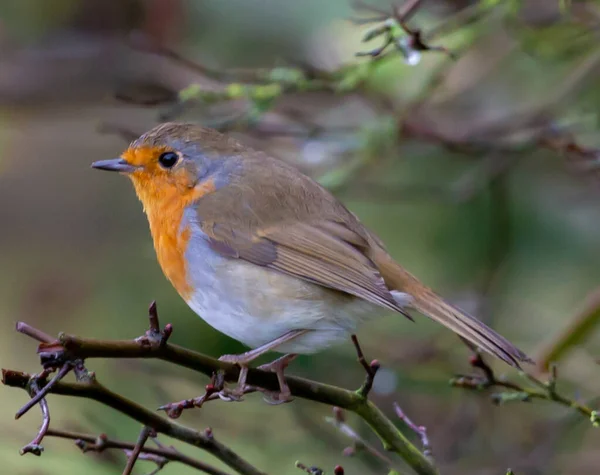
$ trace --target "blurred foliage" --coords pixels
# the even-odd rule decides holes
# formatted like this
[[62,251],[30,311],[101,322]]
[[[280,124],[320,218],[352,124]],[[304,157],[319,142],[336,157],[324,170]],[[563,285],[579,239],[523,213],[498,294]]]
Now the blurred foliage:
[[[140,134],[163,116],[224,126],[248,143],[294,163],[332,189],[384,241],[394,256],[419,277],[534,354],[564,330],[600,277],[600,218],[596,159],[581,161],[568,150],[541,148],[521,126],[502,137],[501,145],[519,151],[492,153],[478,147],[498,137],[487,130],[499,125],[520,125],[522,116],[549,102],[553,121],[590,149],[600,146],[597,112],[600,108],[598,68],[594,68],[600,7],[596,1],[549,2],[532,0],[427,2],[408,23],[422,29],[427,44],[449,48],[459,59],[428,52],[412,67],[396,49],[378,59],[354,57],[371,25],[354,25],[346,19],[356,15],[345,1],[192,2],[188,1],[0,1],[0,118],[0,217],[2,221],[0,269],[1,366],[33,371],[37,364],[34,346],[13,333],[14,320],[25,320],[53,334],[61,330],[101,338],[129,338],[141,334],[146,325],[145,306],[156,298],[164,321],[174,324],[173,342],[214,355],[242,351],[244,347],[207,326],[190,311],[166,282],[156,263],[145,220],[128,182],[88,171],[89,162],[117,155],[127,143],[118,136],[98,134],[97,125],[105,121]],[[421,318],[415,325],[388,316],[374,321],[359,334],[366,354],[383,362],[372,397],[393,418],[392,401],[398,401],[409,416],[426,426],[442,474],[500,474],[510,465],[516,474],[596,474],[598,431],[567,410],[541,403],[493,406],[487,398],[449,387],[448,378],[468,368],[467,352],[450,333]],[[347,441],[324,421],[330,409],[301,401],[273,409],[256,396],[238,405],[216,404],[184,415],[181,422],[197,427],[212,426],[221,440],[270,474],[296,474],[295,459],[325,468],[343,464],[347,474],[383,473],[381,464],[362,452],[347,460],[341,456]],[[8,473],[119,473],[125,456],[116,452],[83,456],[66,441],[47,439],[42,459],[18,456],[18,448],[29,440],[40,422],[35,411],[17,423],[10,416],[24,401],[24,393],[2,388],[0,402],[7,411],[0,421],[1,455]],[[90,365],[106,384],[148,407],[199,394],[207,381],[152,361],[94,361]],[[49,398],[53,426],[135,440],[140,427],[93,402]],[[586,400],[600,394],[597,360],[600,342],[595,324],[587,326],[560,363],[560,391]],[[290,372],[347,387],[357,387],[363,377],[350,344],[296,360]],[[215,70],[249,68],[262,74],[257,81],[212,79],[165,56],[127,46],[134,29]],[[113,92],[123,83],[152,82],[178,94],[164,94],[169,103],[153,108],[115,101]],[[585,81],[563,97],[562,93],[586,60],[591,65]],[[425,128],[399,134],[399,116],[404,114]],[[350,419],[363,438],[376,444],[368,429]],[[185,468],[168,466],[163,473],[193,473]],[[389,1],[373,3],[389,12]]]

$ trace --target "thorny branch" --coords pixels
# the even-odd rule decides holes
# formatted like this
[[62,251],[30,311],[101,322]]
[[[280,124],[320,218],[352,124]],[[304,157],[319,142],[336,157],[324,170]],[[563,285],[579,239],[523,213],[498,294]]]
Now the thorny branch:
[[[161,433],[204,450],[208,452],[239,473],[249,475],[265,475],[263,472],[254,467],[216,439],[210,430],[201,432],[175,423],[158,415],[153,411],[148,410],[134,402],[111,391],[96,381],[69,383],[62,381],[54,385],[51,390],[51,394],[67,395],[95,400],[116,410],[143,424],[153,428],[157,433]],[[17,371],[3,370],[3,384],[8,386],[24,388],[30,383],[31,375]]]
[[[177,346],[167,342],[173,328],[168,324],[161,332],[154,302],[149,309],[150,328],[145,335],[134,340],[108,341],[85,339],[61,333],[57,341],[41,344],[40,356],[43,367],[55,368],[74,361],[81,361],[92,358],[152,358],[161,359],[185,367],[212,377],[216,373],[222,375],[223,381],[238,381],[239,367]],[[216,440],[211,429],[201,432],[174,423],[109,390],[98,382],[92,373],[86,372],[86,376],[73,383],[58,381],[49,388],[49,393],[81,397],[96,400],[124,414],[154,430],[207,451],[239,473],[255,475],[263,473],[241,458],[233,451]],[[287,375],[286,380],[293,396],[327,404],[354,412],[367,422],[382,441],[385,449],[398,454],[417,474],[432,475],[439,473],[430,462],[364,394],[313,381]],[[279,387],[276,374],[258,369],[249,369],[248,384],[258,390],[274,391]],[[3,370],[3,383],[8,386],[26,388],[30,383],[32,376],[18,371]],[[45,373],[39,380],[41,385],[47,385]],[[214,393],[204,399],[215,397]]]
[[449,381],[452,386],[471,390],[480,391],[490,388],[499,388],[504,391],[493,393],[491,397],[493,403],[498,405],[514,401],[529,402],[534,399],[540,399],[554,402],[565,407],[576,411],[588,419],[594,427],[600,427],[600,412],[592,409],[585,404],[562,394],[557,391],[557,367],[552,365],[549,379],[545,382],[528,373],[522,372],[523,376],[536,387],[522,385],[508,380],[497,378],[493,370],[478,352],[469,360],[472,366],[480,370],[482,374],[459,375]]
[[[126,451],[133,451],[135,444],[120,441],[109,438],[106,434],[95,435],[53,429],[49,429],[45,436],[73,440],[75,444],[83,453],[90,452],[100,452],[110,449],[120,449]],[[164,460],[163,466],[170,462],[177,462],[211,475],[230,475],[223,471],[204,462],[192,458],[182,453],[173,447],[168,447],[159,442],[158,439],[152,438],[153,442],[157,445],[157,448],[145,446],[139,457],[148,460],[147,456],[156,456],[155,463],[159,461]]]

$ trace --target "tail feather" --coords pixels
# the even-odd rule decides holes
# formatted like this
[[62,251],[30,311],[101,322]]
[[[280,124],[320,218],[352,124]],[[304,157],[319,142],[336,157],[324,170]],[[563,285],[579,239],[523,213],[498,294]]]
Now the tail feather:
[[422,313],[445,326],[473,344],[513,366],[519,368],[519,362],[533,362],[528,356],[505,338],[480,321],[461,310],[449,304],[428,289],[425,293],[413,294],[415,300],[413,306]]
[[520,368],[519,362],[533,363],[532,359],[505,338],[474,317],[446,302],[431,290],[422,284],[413,276],[407,272],[388,256],[379,255],[377,260],[383,276],[389,287],[398,291],[412,296],[411,306],[430,318],[440,323],[460,336],[465,340],[507,363],[512,366]]

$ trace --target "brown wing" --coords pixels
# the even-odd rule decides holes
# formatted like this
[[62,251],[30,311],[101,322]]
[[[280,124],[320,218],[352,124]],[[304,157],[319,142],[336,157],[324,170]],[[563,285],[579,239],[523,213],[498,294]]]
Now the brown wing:
[[371,302],[401,313],[410,318],[395,301],[374,263],[364,254],[369,245],[365,239],[342,224],[330,221],[307,223],[293,223],[259,229],[254,234],[237,229],[225,224],[204,221],[201,226],[209,238],[210,245],[215,251],[232,258],[240,258],[257,265],[263,266],[333,289],[351,294]]

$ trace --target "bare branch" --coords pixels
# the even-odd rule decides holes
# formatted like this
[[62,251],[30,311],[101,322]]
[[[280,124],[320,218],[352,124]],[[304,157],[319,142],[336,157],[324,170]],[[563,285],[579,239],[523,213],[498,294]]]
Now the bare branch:
[[122,475],[130,475],[137,460],[146,442],[152,431],[151,427],[144,426],[140,432],[138,439],[134,447],[130,452],[127,463],[123,471]]
[[16,331],[20,333],[24,334],[40,342],[45,343],[51,343],[57,340],[56,339],[47,334],[42,331],[31,326],[26,323],[20,321],[16,323]]
[[[82,452],[100,452],[107,449],[118,449],[132,451],[136,445],[130,443],[124,442],[109,438],[104,434],[97,436],[81,433],[53,429],[49,429],[46,435],[52,437],[74,440],[76,445],[80,448]],[[183,454],[173,447],[168,447],[153,439],[159,448],[144,447],[140,455],[151,455],[164,458],[170,462],[177,462],[211,475],[229,475],[229,474],[217,468]]]
[[600,415],[598,411],[592,409],[585,404],[558,393],[556,389],[556,368],[551,371],[550,379],[545,383],[529,373],[521,373],[538,388],[534,388],[521,385],[511,381],[498,379],[491,368],[479,353],[469,360],[472,366],[481,370],[483,375],[474,374],[470,375],[458,375],[449,382],[452,386],[479,391],[495,387],[509,390],[491,394],[492,401],[498,405],[514,401],[528,402],[534,399],[552,401],[565,407],[576,411],[588,419],[595,427],[600,426]]
[[[48,405],[46,400],[43,397],[38,400],[42,414],[42,424],[35,438],[20,450],[20,454],[23,455],[27,453],[31,453],[35,455],[40,456],[43,450],[41,443],[44,437],[46,436],[49,429],[50,419],[50,414]],[[39,393],[38,380],[34,378],[31,381],[29,385],[29,390],[33,400]]]
[[[230,449],[215,439],[213,435],[200,432],[174,423],[144,408],[136,403],[109,390],[95,380],[88,382],[65,383],[61,381],[52,386],[50,393],[80,397],[95,400],[106,405],[159,432],[204,450],[208,452],[241,474],[248,475],[266,475],[253,466]],[[25,388],[30,382],[31,376],[25,373],[3,370],[3,384],[8,386]]]
[[[154,358],[164,360],[209,376],[221,370],[225,381],[238,381],[239,367],[169,343],[143,337],[137,340],[105,341],[79,338],[71,335],[61,334],[57,345],[50,351],[40,354],[43,364],[55,367],[68,361],[102,357],[107,358]],[[287,375],[286,380],[293,396],[340,407],[356,413],[370,425],[382,441],[385,449],[395,452],[419,474],[432,475],[438,472],[429,461],[397,428],[382,412],[365,397],[352,391]],[[188,428],[180,426],[112,392],[93,380],[74,383],[57,382],[51,389],[51,393],[72,395],[97,400],[160,432],[209,451],[225,463],[243,473],[260,473],[232,451],[210,437]],[[251,368],[248,373],[248,385],[270,391],[276,391],[279,387],[277,376],[270,372]],[[27,374],[3,370],[3,383],[9,386],[25,387],[31,377]]]
[[425,426],[418,426],[412,422],[396,402],[394,402],[394,409],[398,417],[412,430],[418,435],[421,440],[425,455],[432,458],[432,452],[429,440],[427,434],[427,430]]
[[358,361],[364,369],[366,374],[365,381],[361,387],[358,391],[358,394],[363,397],[366,398],[371,390],[373,385],[374,379],[378,370],[380,369],[380,364],[378,360],[374,360],[369,364],[364,356],[356,335],[352,334],[351,337],[352,342],[356,350],[358,358]]
[[350,438],[354,444],[350,452],[347,448],[344,452],[347,456],[357,450],[363,450],[365,451],[375,458],[383,462],[388,468],[392,468],[394,464],[392,460],[377,449],[358,434],[352,427],[347,424],[345,415],[342,409],[338,407],[333,407],[333,417],[327,417],[326,420],[328,422],[338,429],[341,433]]
[[[16,413],[15,418],[17,420],[31,409],[32,407],[40,402],[50,390],[52,386],[65,377],[68,372],[72,369],[72,365],[66,362],[60,369],[59,371],[41,390],[37,391],[30,401],[26,404]],[[44,379],[47,374],[44,373]]]

